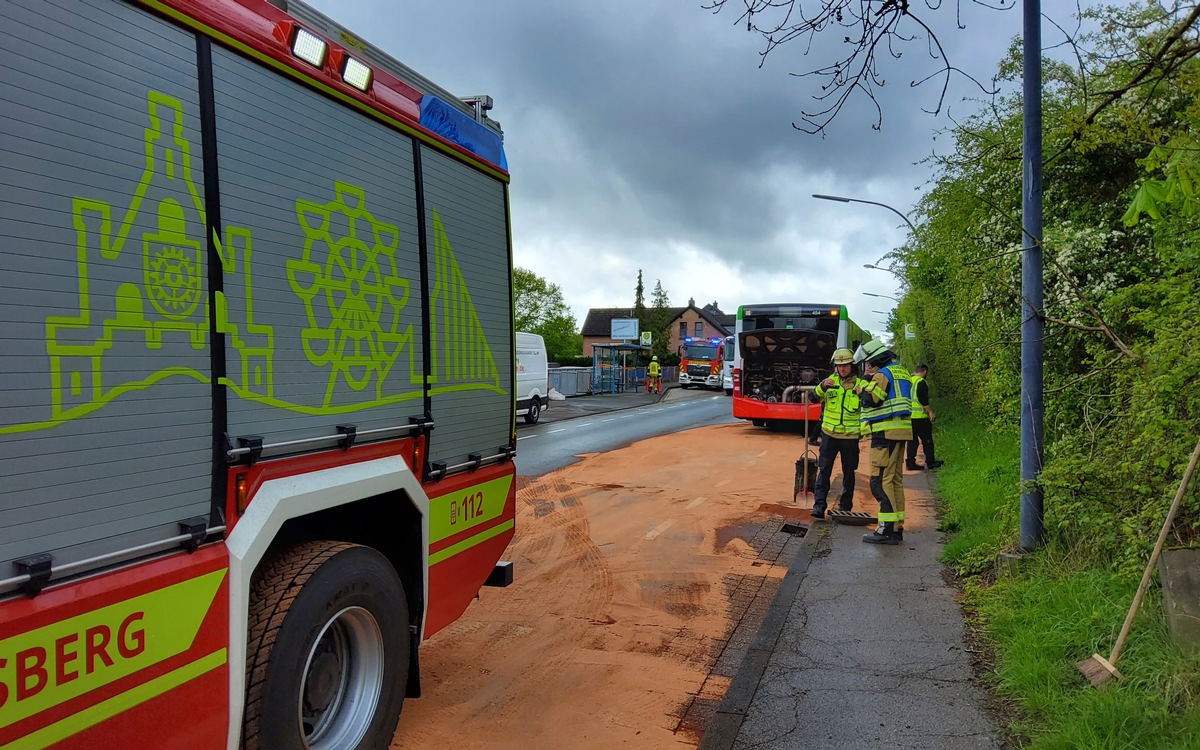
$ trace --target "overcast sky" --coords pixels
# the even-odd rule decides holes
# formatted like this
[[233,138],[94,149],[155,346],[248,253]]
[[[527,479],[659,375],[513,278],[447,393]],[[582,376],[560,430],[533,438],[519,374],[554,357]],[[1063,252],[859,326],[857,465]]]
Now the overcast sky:
[[[904,242],[908,229],[898,216],[880,207],[813,200],[811,193],[827,193],[883,202],[909,215],[933,173],[918,161],[950,142],[933,136],[951,120],[926,113],[937,105],[937,85],[909,86],[937,69],[921,38],[905,47],[901,60],[881,55],[883,128],[876,132],[874,107],[863,97],[855,97],[823,138],[794,130],[818,83],[791,75],[831,62],[831,56],[805,52],[801,40],[776,49],[759,68],[762,39],[735,22],[738,0],[715,16],[691,0],[308,0],[319,10],[459,96],[489,94],[495,102],[491,116],[502,124],[511,179],[511,208],[515,263],[559,285],[579,325],[589,308],[632,305],[638,269],[643,269],[647,303],[658,279],[674,304],[718,302],[728,314],[744,303],[795,301],[845,303],[859,324],[879,331],[892,302],[862,292],[899,296],[895,277],[887,272],[862,268]],[[966,2],[959,13],[965,29],[955,29],[955,5],[944,1],[936,14],[917,0],[955,65],[987,82],[1021,26],[1021,10],[996,11]],[[977,106],[961,99],[980,95],[965,79],[957,79],[946,102],[950,115],[961,120]],[[1047,9],[1063,26],[1073,26],[1071,4],[1056,11],[1048,0]],[[1045,45],[1060,40],[1047,25]]]

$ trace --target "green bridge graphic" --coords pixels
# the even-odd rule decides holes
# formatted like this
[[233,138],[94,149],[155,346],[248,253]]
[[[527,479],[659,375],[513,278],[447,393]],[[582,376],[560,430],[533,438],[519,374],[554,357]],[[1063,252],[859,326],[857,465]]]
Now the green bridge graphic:
[[[207,374],[175,362],[162,346],[169,341],[177,361],[180,349],[206,356],[211,314],[233,350],[221,383],[239,398],[294,412],[318,415],[344,414],[422,397],[425,386],[411,322],[402,326],[402,313],[410,303],[410,282],[396,268],[401,239],[397,227],[373,217],[365,190],[347,182],[333,181],[332,199],[324,204],[302,198],[295,201],[296,219],[305,239],[286,264],[286,282],[297,299],[289,315],[305,315],[300,341],[286,342],[325,378],[324,394],[313,403],[297,403],[277,396],[278,337],[274,325],[256,319],[252,267],[253,236],[247,228],[228,226],[211,238],[218,250],[225,293],[216,293],[212,311],[206,291],[205,207],[192,173],[192,147],[185,135],[183,107],[180,100],[152,90],[147,97],[148,125],[144,131],[145,167],[124,211],[98,199],[76,197],[71,204],[76,243],[78,309],[45,319],[50,405],[45,420],[0,426],[0,435],[45,430],[100,410],[125,394],[145,390],[174,377],[209,383]],[[481,390],[507,394],[441,218],[434,209],[431,276],[431,341],[433,369],[428,382],[429,393]]]

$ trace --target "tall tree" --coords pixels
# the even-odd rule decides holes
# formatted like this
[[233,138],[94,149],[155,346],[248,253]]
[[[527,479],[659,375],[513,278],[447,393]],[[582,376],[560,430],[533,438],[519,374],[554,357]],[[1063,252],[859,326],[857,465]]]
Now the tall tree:
[[656,279],[656,283],[651,300],[652,307],[648,316],[648,323],[649,329],[652,333],[652,353],[660,357],[667,355],[671,320],[669,309],[670,301],[666,291],[662,287],[661,281]]
[[643,331],[648,329],[648,319],[645,305],[643,275],[642,269],[639,269],[635,291],[635,297],[633,313],[639,324],[639,331]]
[[544,336],[549,358],[578,355],[582,350],[582,338],[576,331],[577,327],[574,318],[564,300],[559,285],[549,282],[532,271],[517,267],[513,273],[514,305],[514,330],[535,333]]

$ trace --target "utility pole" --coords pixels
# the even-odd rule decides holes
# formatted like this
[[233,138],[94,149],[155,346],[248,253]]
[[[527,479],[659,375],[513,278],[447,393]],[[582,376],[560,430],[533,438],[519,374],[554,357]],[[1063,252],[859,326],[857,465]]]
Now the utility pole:
[[1040,481],[1044,455],[1043,428],[1043,370],[1044,354],[1042,226],[1043,219],[1042,146],[1042,74],[1040,0],[1024,0],[1023,13],[1023,202],[1021,396],[1021,450],[1020,549],[1030,552],[1044,544],[1044,499]]

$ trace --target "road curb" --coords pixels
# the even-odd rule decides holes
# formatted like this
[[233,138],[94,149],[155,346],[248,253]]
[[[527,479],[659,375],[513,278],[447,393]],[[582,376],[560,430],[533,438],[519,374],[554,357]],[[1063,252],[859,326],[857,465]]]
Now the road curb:
[[775,649],[788,618],[794,601],[815,553],[823,524],[814,522],[800,542],[797,550],[749,650],[741,663],[712,720],[706,729],[697,750],[731,750],[756,693],[770,658]]

